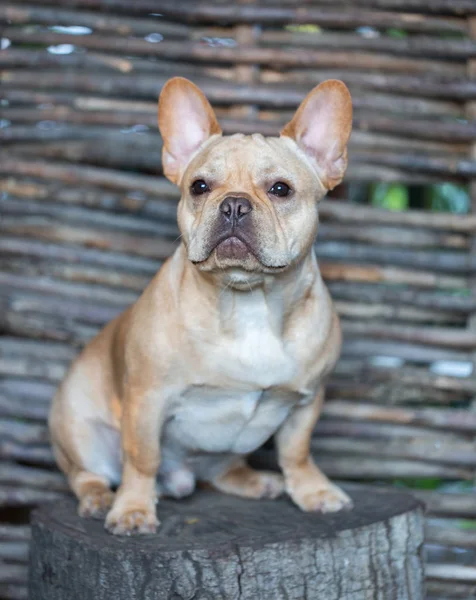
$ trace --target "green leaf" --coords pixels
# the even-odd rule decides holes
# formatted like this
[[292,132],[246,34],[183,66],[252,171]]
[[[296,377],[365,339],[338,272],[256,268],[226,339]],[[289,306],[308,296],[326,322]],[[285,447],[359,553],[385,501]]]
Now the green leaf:
[[372,205],[394,211],[402,211],[408,209],[408,190],[406,186],[399,184],[378,183],[373,186],[373,190],[371,190],[371,201]]

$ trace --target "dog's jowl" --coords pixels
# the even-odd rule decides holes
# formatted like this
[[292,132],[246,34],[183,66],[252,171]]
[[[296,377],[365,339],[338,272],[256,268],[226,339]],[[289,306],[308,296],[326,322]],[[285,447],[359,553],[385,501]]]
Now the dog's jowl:
[[[207,482],[223,492],[251,498],[274,497],[285,491],[302,510],[330,512],[350,506],[350,499],[327,479],[310,458],[310,437],[321,408],[325,381],[340,353],[340,331],[338,319],[319,271],[312,245],[318,229],[318,206],[321,198],[341,181],[347,164],[346,149],[353,119],[349,90],[340,81],[327,81],[310,92],[279,137],[234,135],[223,136],[210,104],[199,89],[186,79],[174,78],[166,84],[159,99],[159,126],[164,140],[163,165],[166,176],[181,188],[178,218],[182,243],[153,279],[136,303],[105,327],[75,361],[55,396],[49,420],[55,455],[79,501],[79,514],[89,517],[107,513],[106,526],[114,534],[154,532],[157,526],[156,501],[162,495],[181,497],[192,493],[197,481]],[[250,469],[245,458],[273,435],[282,474]],[[116,495],[110,490],[119,484]]]

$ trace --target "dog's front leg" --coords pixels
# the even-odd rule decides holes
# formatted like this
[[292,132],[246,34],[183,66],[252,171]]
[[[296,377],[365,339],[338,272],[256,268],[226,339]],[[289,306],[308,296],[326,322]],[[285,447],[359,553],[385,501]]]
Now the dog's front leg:
[[106,517],[106,528],[112,533],[120,535],[128,535],[132,533],[154,533],[159,523],[156,516],[156,477],[160,462],[160,433],[164,418],[164,401],[156,391],[128,388],[125,393],[121,428],[123,453],[122,481],[112,508]]
[[296,408],[276,434],[276,441],[279,464],[283,472],[286,490],[293,500],[303,511],[335,512],[343,508],[348,508],[352,506],[352,501],[344,492],[330,482],[315,464],[310,452],[310,443],[313,430],[321,410],[325,390],[321,387],[312,403]]

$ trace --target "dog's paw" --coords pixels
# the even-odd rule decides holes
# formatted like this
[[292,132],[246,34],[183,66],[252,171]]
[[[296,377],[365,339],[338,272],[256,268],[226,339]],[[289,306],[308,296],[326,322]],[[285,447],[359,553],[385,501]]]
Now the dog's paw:
[[275,498],[281,495],[285,490],[284,478],[280,474],[269,471],[258,471],[253,476],[248,483],[247,489],[249,493],[249,497],[261,499],[264,498]]
[[303,511],[308,512],[318,511],[324,513],[331,513],[346,509],[351,509],[353,504],[351,498],[339,488],[331,483],[324,486],[316,487],[310,490],[308,485],[297,489],[291,494],[293,500]]
[[271,498],[275,498],[280,495],[285,491],[285,483],[282,475],[271,471],[260,471],[252,469],[246,465],[241,465],[225,473],[213,481],[213,486],[222,492],[246,498],[258,499]]
[[114,495],[112,491],[107,489],[96,489],[87,493],[81,498],[78,509],[78,512],[81,517],[90,518],[104,518],[111,507],[114,499]]
[[154,511],[145,509],[137,509],[122,511],[118,511],[113,508],[108,514],[105,523],[105,528],[111,533],[115,535],[152,534],[156,532],[159,522]]
[[328,480],[311,461],[304,467],[296,469],[286,475],[286,490],[296,505],[302,510],[306,512],[318,511],[324,513],[330,513],[352,508],[353,503],[350,497],[343,491]]

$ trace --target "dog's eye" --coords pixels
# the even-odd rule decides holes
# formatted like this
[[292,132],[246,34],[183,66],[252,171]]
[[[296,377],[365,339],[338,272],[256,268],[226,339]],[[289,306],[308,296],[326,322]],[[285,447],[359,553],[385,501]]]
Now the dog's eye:
[[210,188],[204,180],[197,180],[192,183],[191,188],[191,192],[195,195],[200,195],[205,193],[209,191]]
[[289,195],[291,191],[290,187],[285,183],[283,182],[277,182],[269,189],[268,193],[280,197],[285,197]]

